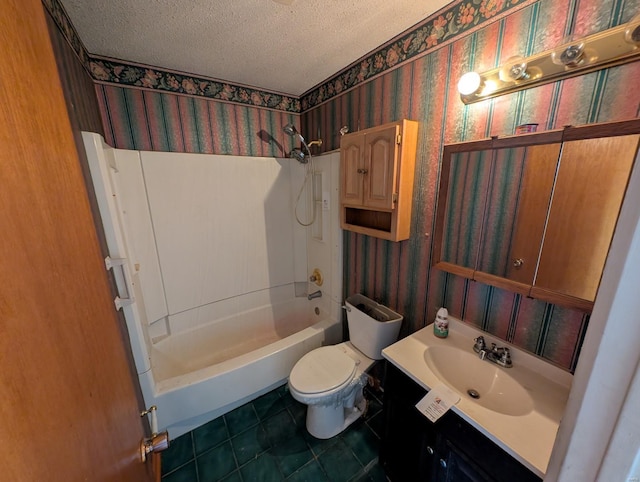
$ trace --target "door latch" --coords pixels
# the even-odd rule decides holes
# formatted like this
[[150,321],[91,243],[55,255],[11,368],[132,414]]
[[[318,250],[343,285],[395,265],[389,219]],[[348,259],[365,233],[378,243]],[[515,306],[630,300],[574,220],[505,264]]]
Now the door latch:
[[169,437],[167,431],[164,431],[149,438],[143,438],[140,443],[140,457],[142,462],[145,463],[149,454],[152,453],[161,452],[165,450],[169,447]]
[[141,412],[140,415],[142,417],[150,415],[151,437],[142,439],[140,443],[140,458],[143,463],[147,461],[147,456],[151,453],[165,451],[169,446],[169,438],[168,431],[165,431],[158,433],[157,414],[157,406],[153,405],[148,409]]

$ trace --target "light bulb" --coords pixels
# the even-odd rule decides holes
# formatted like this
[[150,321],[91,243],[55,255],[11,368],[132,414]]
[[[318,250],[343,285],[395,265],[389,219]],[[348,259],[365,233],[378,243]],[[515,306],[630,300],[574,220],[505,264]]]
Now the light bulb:
[[468,72],[461,77],[458,83],[458,89],[460,94],[464,96],[472,95],[478,91],[480,87],[481,83],[481,78],[479,74],[475,72]]

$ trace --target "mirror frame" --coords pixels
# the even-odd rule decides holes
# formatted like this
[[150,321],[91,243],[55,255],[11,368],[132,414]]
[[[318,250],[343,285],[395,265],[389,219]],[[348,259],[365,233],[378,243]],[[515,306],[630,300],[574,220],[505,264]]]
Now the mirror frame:
[[[577,126],[567,126],[561,129],[519,135],[500,137],[496,136],[481,140],[448,144],[444,144],[437,198],[436,219],[433,246],[432,267],[440,270],[503,289],[549,302],[590,312],[593,307],[593,302],[548,290],[469,268],[461,266],[442,260],[442,246],[452,155],[461,152],[500,149],[558,143],[575,140],[623,136],[625,135],[640,134],[640,118],[624,121]],[[640,149],[635,157],[640,156]]]

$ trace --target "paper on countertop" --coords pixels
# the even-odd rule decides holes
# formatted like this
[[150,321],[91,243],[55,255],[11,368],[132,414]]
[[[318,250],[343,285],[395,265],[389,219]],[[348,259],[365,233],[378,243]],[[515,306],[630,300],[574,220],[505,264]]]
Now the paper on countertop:
[[416,408],[431,421],[434,422],[444,415],[448,410],[460,400],[460,396],[443,384],[438,384],[429,391],[425,397],[416,404]]

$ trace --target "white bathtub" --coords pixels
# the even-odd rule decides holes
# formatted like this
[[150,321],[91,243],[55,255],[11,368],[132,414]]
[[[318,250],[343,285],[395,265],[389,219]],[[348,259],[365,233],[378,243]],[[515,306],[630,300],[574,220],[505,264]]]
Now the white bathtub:
[[323,311],[314,312],[318,304],[301,297],[286,303],[263,307],[167,337],[151,346],[151,370],[140,376],[147,404],[152,403],[158,406],[158,422],[160,427],[168,428],[171,437],[175,438],[285,383],[294,364],[307,352],[322,345],[339,343],[342,337],[341,323],[332,319]]

